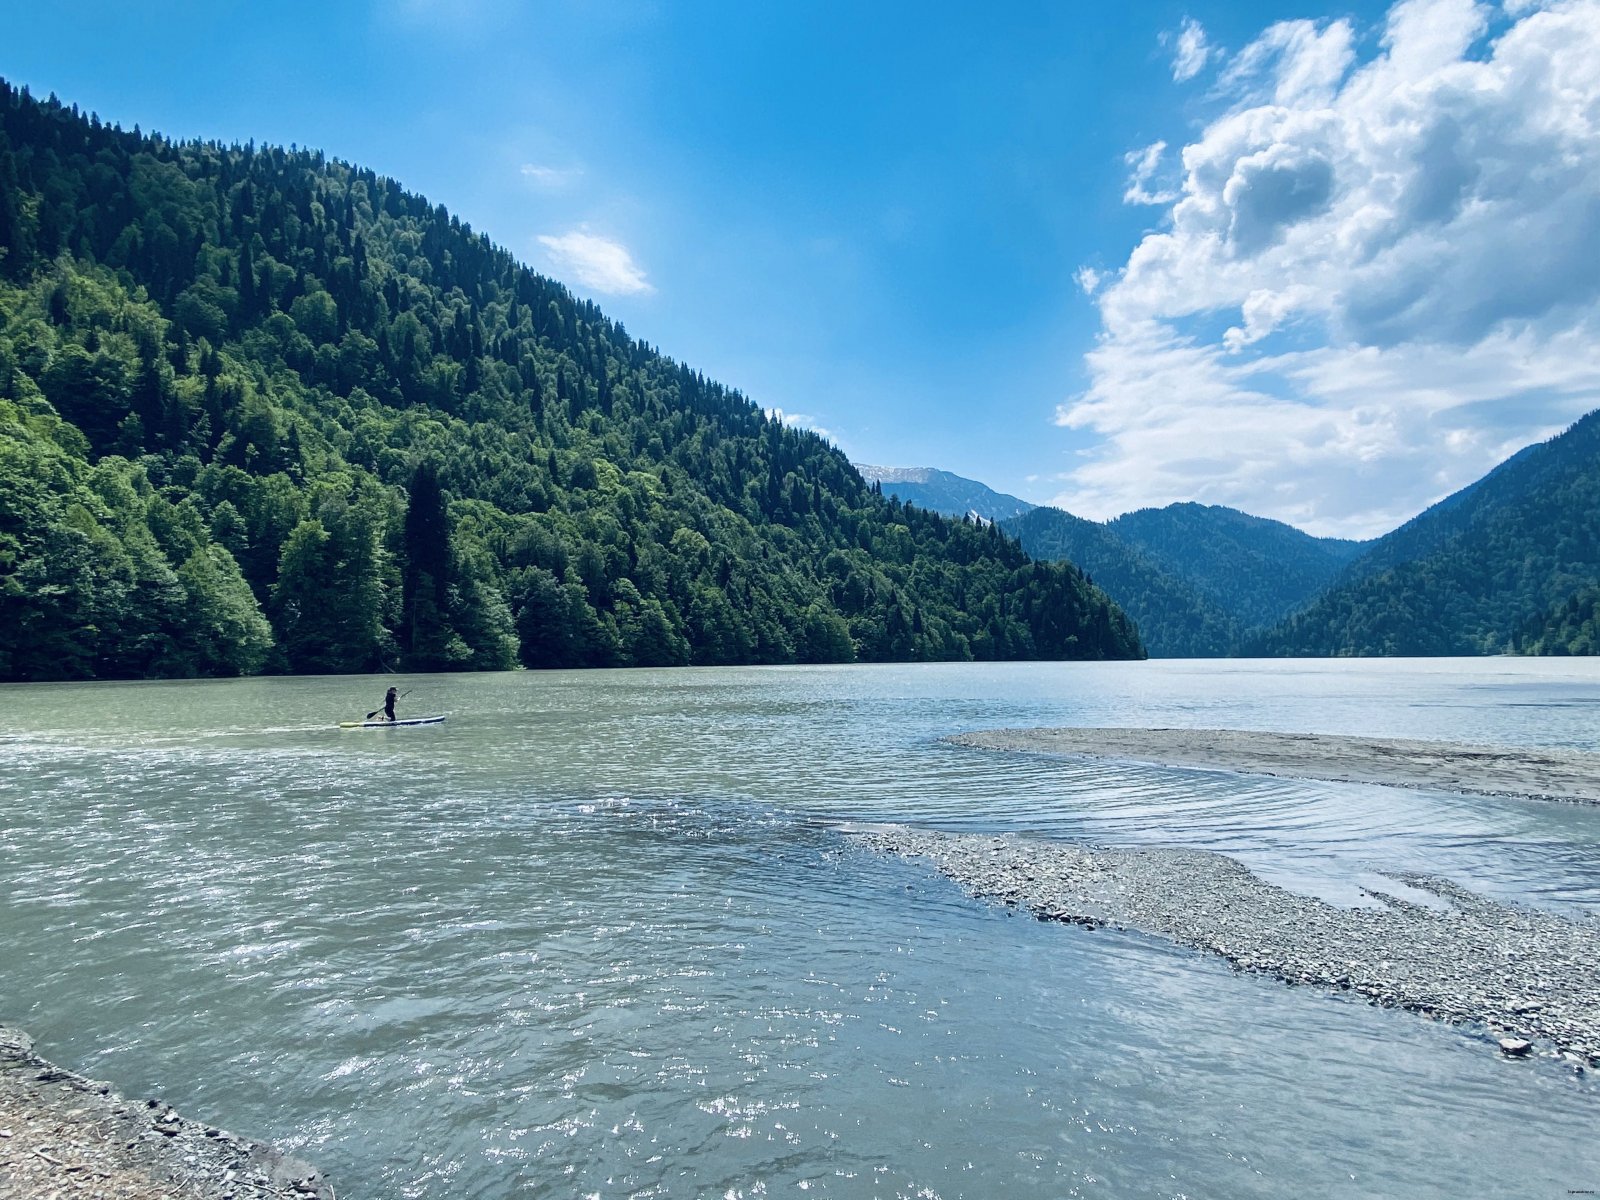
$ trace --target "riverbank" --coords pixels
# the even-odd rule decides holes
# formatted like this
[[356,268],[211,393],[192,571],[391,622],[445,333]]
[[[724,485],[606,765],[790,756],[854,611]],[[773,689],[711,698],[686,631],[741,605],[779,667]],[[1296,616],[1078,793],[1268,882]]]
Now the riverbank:
[[96,1200],[336,1200],[333,1185],[308,1165],[269,1146],[184,1118],[156,1100],[130,1101],[108,1086],[61,1069],[33,1052],[31,1040],[19,1030],[0,1025],[0,1196]]
[[1482,795],[1600,804],[1600,753],[1560,749],[1532,749],[1337,735],[1205,729],[1124,728],[1047,728],[984,731],[951,736],[946,741],[974,748],[1116,759],[1165,766],[1220,770],[1295,778],[1443,790]]
[[1341,908],[1271,885],[1228,856],[1195,849],[1100,849],[1019,837],[948,833],[894,826],[854,830],[855,839],[877,852],[924,859],[975,897],[1024,908],[1040,919],[1135,929],[1221,956],[1237,968],[1266,973],[1286,981],[1356,994],[1376,1005],[1408,1009],[1443,1021],[1480,1023],[1501,1039],[1502,1053],[1519,1056],[1539,1048],[1564,1056],[1575,1066],[1600,1066],[1600,923],[1499,904],[1441,878],[1412,874],[1392,875],[1397,883],[1426,893],[1429,902],[1417,903],[1368,889],[1373,907]]

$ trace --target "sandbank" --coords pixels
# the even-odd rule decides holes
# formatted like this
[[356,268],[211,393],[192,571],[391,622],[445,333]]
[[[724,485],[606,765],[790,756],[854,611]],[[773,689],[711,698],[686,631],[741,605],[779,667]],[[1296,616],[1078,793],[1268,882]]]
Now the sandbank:
[[1579,1069],[1600,1065],[1600,922],[1499,903],[1445,879],[1412,873],[1394,873],[1396,882],[1431,893],[1439,905],[1420,905],[1367,888],[1376,906],[1343,909],[1261,880],[1238,861],[1213,852],[1186,848],[1100,848],[1012,836],[949,833],[898,826],[855,828],[852,836],[873,851],[925,860],[975,897],[1025,909],[1042,920],[1132,929],[1218,955],[1237,968],[1358,996],[1375,1005],[1408,1009],[1445,1021],[1479,1023],[1501,1040],[1499,1051],[1515,1057],[1541,1047]]
[[1304,779],[1443,790],[1461,793],[1600,805],[1600,753],[1556,748],[1523,748],[1328,734],[1230,730],[1157,728],[1043,728],[984,731],[954,735],[947,741],[975,748],[1105,758],[1175,767],[1209,769]]

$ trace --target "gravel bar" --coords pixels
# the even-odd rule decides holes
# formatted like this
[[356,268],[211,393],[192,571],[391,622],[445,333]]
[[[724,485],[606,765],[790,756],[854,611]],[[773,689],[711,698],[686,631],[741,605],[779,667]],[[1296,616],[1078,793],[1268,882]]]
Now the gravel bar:
[[1214,852],[1183,848],[1106,849],[1010,836],[955,834],[897,826],[873,826],[850,831],[859,842],[880,853],[925,859],[975,897],[1025,909],[1040,919],[1138,930],[1221,956],[1237,968],[1365,997],[1371,1004],[1412,1010],[1443,1021],[1481,1023],[1499,1036],[1502,1053],[1521,1057],[1536,1048],[1562,1055],[1577,1068],[1600,1065],[1600,922],[1496,903],[1442,878],[1406,873],[1389,877],[1439,898],[1437,908],[1363,888],[1378,905],[1344,909],[1267,883],[1235,860]]
[[1229,730],[1146,728],[1041,728],[985,731],[955,735],[945,740],[960,745],[991,750],[1027,751],[1309,779],[1443,790],[1469,794],[1600,804],[1600,753],[1554,748],[1534,749],[1336,735]]
[[31,1040],[18,1029],[0,1025],[0,1197],[76,1200],[336,1200],[332,1185],[311,1167],[266,1145],[184,1118],[157,1100],[131,1101],[108,1086],[61,1069],[33,1052]]

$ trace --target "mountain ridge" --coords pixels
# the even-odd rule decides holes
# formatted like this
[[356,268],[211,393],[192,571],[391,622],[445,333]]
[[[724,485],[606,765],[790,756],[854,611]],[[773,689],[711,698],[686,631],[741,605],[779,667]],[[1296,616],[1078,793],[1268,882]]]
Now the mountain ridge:
[[297,672],[801,662],[1137,657],[1143,652],[1128,619],[1073,566],[1033,562],[1000,530],[947,519],[876,494],[833,445],[771,418],[746,397],[629,336],[620,324],[398,182],[317,151],[169,139],[122,129],[0,83],[0,679],[99,678]]
[[851,463],[868,483],[878,483],[887,494],[949,517],[977,516],[987,521],[1000,521],[1026,513],[1037,506],[1019,498],[998,492],[981,483],[938,468],[925,467],[903,468]]
[[1555,437],[1520,450],[1477,481],[1445,498],[1375,543],[1349,566],[1329,590],[1253,643],[1251,648],[1267,654],[1482,654],[1541,649],[1540,622],[1551,626],[1551,636],[1582,615],[1559,616],[1563,605],[1581,605],[1583,595],[1600,577],[1600,412],[1585,415]]

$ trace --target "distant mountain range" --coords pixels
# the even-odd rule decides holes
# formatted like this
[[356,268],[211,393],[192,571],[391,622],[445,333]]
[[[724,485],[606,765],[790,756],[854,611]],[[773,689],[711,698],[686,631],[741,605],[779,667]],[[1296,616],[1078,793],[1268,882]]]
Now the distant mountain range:
[[971,513],[995,519],[1035,558],[1072,561],[1133,618],[1150,654],[1155,657],[1433,655],[1504,653],[1585,654],[1600,652],[1600,411],[1546,442],[1525,448],[1478,481],[1448,497],[1386,536],[1367,542],[1314,537],[1288,525],[1218,506],[1183,503],[1129,513],[1108,522],[1093,522],[1055,508],[1033,506],[945,471],[858,468],[903,499],[950,514]]
[[1585,653],[1586,623],[1592,628],[1595,583],[1600,582],[1600,413],[1594,411],[1551,440],[1524,449],[1477,482],[1443,500],[1365,549],[1315,601],[1245,647],[1255,653],[1305,655],[1458,655],[1508,652]]
[[978,516],[987,521],[1002,521],[1031,511],[1037,506],[1016,497],[996,492],[983,484],[945,471],[932,468],[896,468],[854,463],[856,469],[867,483],[879,483],[884,493],[926,510],[952,517]]

